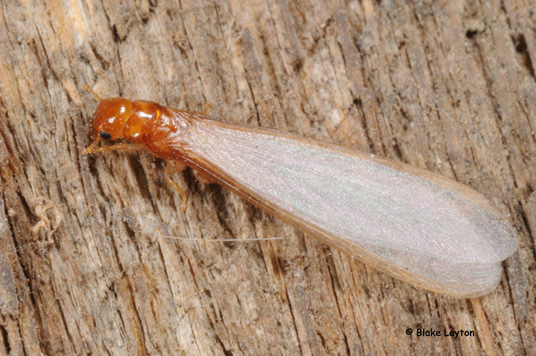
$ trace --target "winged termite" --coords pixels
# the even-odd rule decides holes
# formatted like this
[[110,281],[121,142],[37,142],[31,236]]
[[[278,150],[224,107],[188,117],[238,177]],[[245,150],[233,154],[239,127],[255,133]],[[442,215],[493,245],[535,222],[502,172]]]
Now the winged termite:
[[[204,115],[170,108],[151,102],[112,98],[100,101],[93,117],[93,128],[99,136],[83,153],[143,149],[174,164],[179,170],[190,167],[198,171],[204,181],[221,184],[263,209],[332,246],[390,275],[427,290],[459,297],[479,296],[495,288],[501,277],[501,262],[517,249],[517,240],[510,225],[485,197],[465,185],[412,166],[353,149],[302,138],[272,130],[254,128],[216,120]],[[124,139],[129,142],[106,146],[98,146],[99,141]],[[184,201],[186,195],[175,183]]]

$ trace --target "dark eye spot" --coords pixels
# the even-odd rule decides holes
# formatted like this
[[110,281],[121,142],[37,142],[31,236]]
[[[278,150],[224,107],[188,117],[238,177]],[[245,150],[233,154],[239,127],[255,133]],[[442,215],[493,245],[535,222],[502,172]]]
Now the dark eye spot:
[[99,134],[102,139],[107,140],[111,139],[112,136],[108,133],[104,131],[101,131]]

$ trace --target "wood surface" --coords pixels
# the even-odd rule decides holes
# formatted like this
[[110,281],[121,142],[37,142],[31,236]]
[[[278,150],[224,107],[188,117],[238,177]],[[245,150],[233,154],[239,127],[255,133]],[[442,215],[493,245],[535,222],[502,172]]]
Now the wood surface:
[[[536,5],[531,0],[453,1],[338,0],[196,1],[103,1],[91,2],[4,0],[0,12],[0,353],[14,355],[413,355],[509,355],[536,354],[535,264],[536,198]],[[180,196],[164,181],[164,163],[146,153],[108,153],[83,157],[80,152],[91,142],[90,119],[98,101],[82,88],[85,83],[101,96],[151,100],[185,110],[203,111],[208,102],[210,115],[243,124],[271,128],[360,149],[414,165],[460,181],[485,195],[507,216],[518,233],[519,251],[504,263],[504,276],[498,288],[487,296],[473,299],[454,299],[418,289],[375,271],[272,217],[219,186],[200,183],[190,169],[172,178],[188,192],[186,213],[179,212]],[[474,331],[474,336],[452,337],[416,336],[417,329]],[[282,237],[282,239],[247,242],[205,242],[214,239],[241,239]]]

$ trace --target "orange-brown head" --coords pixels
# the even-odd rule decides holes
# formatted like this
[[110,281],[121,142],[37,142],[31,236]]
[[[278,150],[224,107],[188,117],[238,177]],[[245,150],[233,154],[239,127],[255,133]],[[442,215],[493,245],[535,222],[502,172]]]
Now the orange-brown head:
[[93,129],[97,132],[101,139],[108,140],[116,140],[124,137],[123,131],[133,112],[133,102],[127,99],[121,98],[111,98],[101,101],[99,104],[93,115]]

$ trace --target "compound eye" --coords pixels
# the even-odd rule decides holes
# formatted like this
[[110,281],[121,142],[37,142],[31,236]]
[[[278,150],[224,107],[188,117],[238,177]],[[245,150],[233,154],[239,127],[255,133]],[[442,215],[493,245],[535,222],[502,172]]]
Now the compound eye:
[[107,132],[103,131],[102,130],[99,134],[102,139],[107,140],[111,139],[112,135]]

